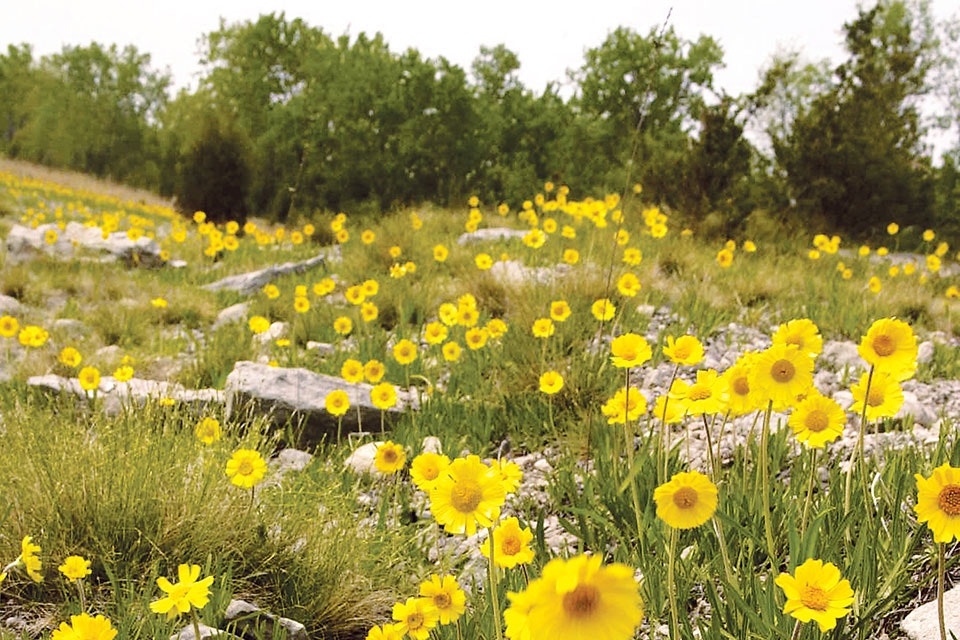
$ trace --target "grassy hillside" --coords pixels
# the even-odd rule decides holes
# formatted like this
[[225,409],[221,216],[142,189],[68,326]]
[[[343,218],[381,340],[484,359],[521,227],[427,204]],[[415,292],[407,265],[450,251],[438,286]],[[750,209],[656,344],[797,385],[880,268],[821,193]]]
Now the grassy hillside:
[[[571,631],[578,619],[597,640],[633,637],[639,597],[645,614],[633,638],[673,637],[812,638],[819,632],[782,612],[791,592],[778,586],[809,558],[834,564],[853,589],[829,638],[903,637],[898,625],[910,606],[933,597],[938,552],[919,512],[915,476],[960,459],[952,391],[958,369],[956,251],[939,243],[934,230],[889,228],[886,246],[862,247],[811,229],[788,232],[757,216],[747,237],[725,238],[694,232],[634,194],[572,194],[550,184],[525,203],[466,203],[459,209],[417,208],[374,219],[327,212],[288,228],[251,220],[212,225],[200,213],[184,218],[157,197],[3,160],[0,166],[0,229],[4,238],[33,229],[45,239],[38,249],[0,252],[0,447],[10,461],[0,474],[0,559],[10,564],[0,588],[4,638],[45,636],[80,612],[106,615],[122,638],[165,638],[194,619],[191,613],[169,619],[150,610],[166,596],[156,578],[176,580],[179,564],[194,564],[213,579],[198,619],[224,629],[226,603],[237,596],[304,623],[313,638],[366,638],[403,632],[417,638],[541,638]],[[422,408],[405,412],[392,431],[322,442],[304,471],[244,475],[253,488],[232,483],[227,464],[239,449],[270,459],[295,439],[296,423],[278,431],[259,415],[225,416],[223,406],[201,411],[162,397],[113,415],[105,411],[105,385],[81,399],[42,391],[27,380],[46,373],[74,379],[98,373],[112,385],[129,376],[217,390],[240,359],[340,376],[347,390],[355,364],[381,369],[390,388],[414,388]],[[95,250],[66,242],[70,223],[156,242],[164,264],[155,269],[104,260]],[[316,256],[335,247],[341,256],[308,271],[280,276],[252,294],[204,288],[222,278]],[[432,574],[455,576],[467,593],[460,621],[417,630],[416,606],[429,627],[443,599],[413,601]],[[530,539],[501,528],[493,535],[502,557],[530,545],[531,558],[517,567],[484,568],[488,530],[512,516]],[[356,473],[343,463],[361,444],[382,441],[373,474]],[[439,459],[421,455],[427,436],[435,436],[453,466],[424,478]],[[90,560],[90,574],[73,583],[57,568],[72,554]],[[502,227],[516,235],[458,242],[462,234]],[[240,302],[249,305],[238,322],[216,322],[221,311]],[[579,569],[583,552],[602,558],[604,569]],[[680,492],[677,484],[695,470],[700,483]],[[894,362],[884,351],[888,336],[903,354]],[[866,416],[851,404],[863,391],[868,397]],[[946,572],[956,576],[957,555],[949,552]],[[270,341],[256,334],[276,322]],[[915,402],[900,412],[898,393]],[[821,395],[835,405],[810,408]],[[25,535],[41,548],[30,554]]]

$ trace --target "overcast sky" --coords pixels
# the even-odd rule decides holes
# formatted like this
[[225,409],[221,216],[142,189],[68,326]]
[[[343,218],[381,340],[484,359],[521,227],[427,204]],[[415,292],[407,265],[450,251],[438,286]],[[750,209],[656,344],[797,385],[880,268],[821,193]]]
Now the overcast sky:
[[[756,88],[761,68],[778,49],[798,48],[810,59],[830,58],[834,63],[843,59],[842,24],[856,16],[857,0],[588,0],[581,2],[535,2],[528,0],[484,0],[477,2],[454,2],[450,0],[163,0],[146,3],[128,0],[4,0],[0,18],[0,47],[25,42],[32,44],[37,56],[59,51],[64,44],[85,45],[91,42],[129,44],[151,54],[154,67],[171,71],[176,86],[194,86],[198,69],[197,40],[200,35],[217,29],[221,16],[229,22],[253,20],[263,13],[284,11],[288,19],[299,17],[330,35],[382,32],[392,51],[399,52],[413,46],[426,57],[443,56],[468,70],[481,45],[503,44],[520,55],[520,78],[526,87],[540,92],[548,81],[565,82],[566,70],[581,66],[585,49],[600,45],[609,32],[621,24],[643,33],[668,18],[682,38],[695,39],[701,34],[712,35],[723,47],[726,67],[716,74],[717,85],[733,96]],[[943,18],[960,12],[960,0],[931,0],[936,17]]]

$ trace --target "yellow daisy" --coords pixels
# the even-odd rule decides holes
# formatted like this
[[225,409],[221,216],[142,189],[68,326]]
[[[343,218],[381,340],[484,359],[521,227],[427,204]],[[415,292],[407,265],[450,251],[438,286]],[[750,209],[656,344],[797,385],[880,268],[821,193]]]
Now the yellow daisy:
[[919,474],[915,476],[918,488],[917,504],[914,508],[920,523],[926,523],[933,533],[935,542],[940,543],[949,543],[960,536],[960,468],[955,468],[946,463],[934,470],[930,478],[925,478]]
[[460,587],[456,579],[450,575],[441,576],[433,574],[429,580],[420,584],[419,595],[429,600],[438,613],[440,624],[449,624],[455,622],[465,611],[466,594]]
[[387,475],[393,474],[403,469],[406,461],[406,454],[402,446],[391,441],[386,441],[378,446],[376,450],[374,461],[376,469],[382,474]]
[[795,319],[780,325],[772,337],[773,344],[794,345],[798,348],[800,352],[808,355],[812,358],[816,357],[822,352],[823,340],[815,323],[808,319]]
[[670,481],[656,488],[654,492],[654,499],[657,505],[656,514],[670,526],[679,529],[695,528],[705,523],[713,516],[718,504],[718,489],[708,477],[697,471],[676,473]]
[[663,347],[663,352],[673,363],[682,365],[693,366],[698,364],[703,360],[704,354],[704,350],[701,342],[695,336],[685,335],[675,339],[672,335],[667,337],[667,345]]
[[812,448],[822,448],[827,443],[835,440],[842,435],[846,417],[842,407],[832,399],[822,396],[818,392],[808,396],[798,404],[787,422],[794,432],[798,441]]
[[802,622],[816,621],[821,632],[826,632],[836,627],[837,620],[847,614],[854,599],[854,594],[849,581],[842,579],[839,569],[831,563],[824,564],[821,560],[810,559],[796,568],[795,575],[782,572],[774,582],[784,591],[787,599],[783,611]]
[[489,528],[498,517],[506,496],[504,484],[496,471],[482,462],[478,456],[471,455],[453,460],[439,477],[430,492],[431,511],[439,524],[449,533],[475,535],[478,526]]
[[774,345],[757,356],[750,374],[749,383],[750,388],[755,391],[765,404],[771,400],[775,410],[781,410],[794,405],[799,397],[809,392],[812,386],[814,363],[812,358],[792,345]]
[[[903,404],[904,400],[902,389],[896,379],[881,371],[874,371],[871,379],[869,373],[863,375],[859,381],[850,388],[855,402],[850,409],[854,414],[861,415],[864,408],[864,401],[866,396],[866,419],[871,421],[886,417],[892,417],[896,415]],[[869,396],[866,395],[869,381]]]
[[652,352],[647,341],[643,337],[633,333],[628,333],[614,338],[611,344],[611,360],[614,366],[620,368],[627,368],[639,366],[646,362],[651,358]]
[[[503,568],[511,568],[532,562],[535,556],[534,550],[529,546],[533,538],[533,532],[528,528],[520,528],[518,519],[514,516],[503,520],[493,529],[494,553],[494,561],[496,566]],[[481,544],[480,550],[484,557],[490,558],[490,547],[489,540]]]
[[445,455],[432,452],[424,452],[414,458],[411,464],[411,478],[416,486],[423,491],[429,493],[442,473],[450,465],[450,459]]
[[898,382],[911,378],[916,370],[918,349],[916,338],[909,324],[896,319],[888,318],[875,321],[861,340],[858,350],[861,357],[870,365],[893,376]]
[[632,568],[622,564],[601,565],[601,557],[581,555],[568,560],[557,558],[550,561],[544,568],[541,577],[531,582],[524,593],[507,593],[512,605],[503,613],[506,624],[506,638],[517,640],[630,640],[643,618],[642,602]]

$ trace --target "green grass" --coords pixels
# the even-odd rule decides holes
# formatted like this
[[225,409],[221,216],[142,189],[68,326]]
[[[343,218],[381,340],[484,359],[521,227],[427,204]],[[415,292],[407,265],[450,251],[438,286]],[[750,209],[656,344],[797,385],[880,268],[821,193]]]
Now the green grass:
[[[500,611],[550,560],[544,517],[555,516],[580,551],[637,569],[647,618],[637,637],[670,620],[666,559],[671,530],[656,516],[653,492],[672,473],[687,469],[683,432],[703,433],[703,422],[689,417],[666,451],[655,421],[645,417],[627,427],[610,425],[599,409],[625,381],[609,361],[611,337],[650,329],[649,305],[673,315],[651,339],[653,358],[630,378],[635,386],[666,359],[660,351],[668,335],[721,336],[731,322],[768,331],[793,317],[813,319],[826,339],[858,341],[875,319],[894,316],[908,320],[922,340],[933,330],[953,337],[956,301],[945,296],[953,280],[936,274],[889,275],[886,265],[850,253],[808,258],[809,232],[786,233],[757,215],[756,254],[737,249],[732,268],[720,268],[715,257],[726,239],[681,235],[682,221],[670,219],[668,236],[657,240],[644,231],[641,203],[623,202],[624,222],[600,225],[546,206],[537,215],[576,228],[576,239],[555,234],[538,250],[517,241],[458,246],[468,210],[419,209],[424,228],[413,229],[409,210],[377,219],[351,220],[342,262],[277,279],[280,298],[205,291],[203,285],[233,274],[314,256],[333,236],[330,214],[317,214],[312,240],[259,245],[254,234],[240,235],[238,250],[207,257],[210,230],[167,211],[46,183],[22,183],[0,173],[0,230],[22,221],[48,222],[65,200],[78,203],[63,218],[153,229],[171,257],[188,261],[183,269],[143,270],[79,259],[64,262],[41,256],[16,265],[1,253],[0,291],[25,305],[17,321],[51,328],[49,342],[36,350],[0,337],[0,363],[12,379],[0,385],[0,448],[13,463],[0,467],[0,555],[4,564],[17,557],[25,534],[41,544],[45,581],[38,586],[14,568],[0,588],[4,612],[17,613],[46,633],[81,609],[77,592],[55,570],[68,554],[82,554],[94,563],[85,585],[87,610],[108,615],[123,638],[167,638],[176,625],[148,611],[160,576],[174,577],[179,563],[199,564],[215,581],[202,620],[219,625],[228,599],[239,596],[306,624],[315,638],[363,638],[372,624],[389,621],[391,604],[415,595],[420,582],[432,573],[473,567],[467,557],[430,558],[437,524],[417,510],[425,503],[405,472],[395,477],[358,477],[342,468],[356,441],[323,444],[307,470],[259,485],[254,495],[231,485],[223,469],[233,450],[252,447],[269,458],[286,438],[255,416],[235,417],[218,442],[206,447],[192,433],[200,414],[155,402],[108,417],[97,402],[51,397],[25,386],[26,376],[47,373],[77,375],[56,360],[62,347],[73,346],[106,375],[128,355],[138,375],[174,380],[192,388],[220,388],[237,360],[262,360],[337,376],[346,358],[383,361],[389,383],[418,386],[424,400],[421,411],[405,413],[389,436],[416,456],[425,436],[437,436],[451,458],[467,451],[494,458],[506,441],[515,454],[546,450],[553,470],[541,493],[517,496],[512,509],[533,531],[537,557],[526,572],[505,571],[498,584]],[[813,557],[836,563],[857,594],[853,610],[827,638],[902,637],[897,625],[908,607],[931,597],[936,556],[927,529],[916,522],[914,475],[960,459],[955,417],[949,415],[936,447],[907,446],[866,457],[863,477],[855,473],[849,512],[844,507],[844,453],[831,447],[816,459],[821,478],[810,504],[809,525],[801,531],[812,457],[776,419],[767,448],[744,436],[715,475],[721,498],[715,521],[679,534],[676,582],[683,638],[791,638],[795,621],[782,613],[783,593],[772,585],[776,576]],[[475,351],[466,347],[466,326],[449,326],[449,338],[464,348],[458,363],[445,362],[438,345],[421,345],[417,359],[407,367],[394,361],[389,348],[400,338],[417,339],[443,303],[455,304],[467,293],[476,298],[480,327],[494,317],[507,322],[507,333]],[[249,300],[251,313],[289,324],[290,345],[256,344],[245,322],[211,328],[220,309]],[[438,640],[497,637],[489,593],[473,584],[462,626],[433,631]],[[479,252],[556,272],[542,281],[504,282],[473,263]],[[916,371],[919,382],[958,378],[960,363],[956,346],[935,341],[932,359]],[[342,292],[371,278],[378,281],[378,318],[366,324]],[[534,337],[530,329],[556,299],[568,301],[573,313],[548,340]],[[643,251],[641,264],[628,266],[612,236],[620,227],[631,232],[627,246]],[[540,373],[555,369],[566,379],[563,391],[550,398],[538,391]],[[609,297],[618,309],[613,319],[600,324],[589,311],[599,297]],[[617,292],[617,279],[629,270],[643,285],[635,298]],[[486,211],[483,226],[527,227],[522,220]],[[338,282],[335,294],[317,298],[310,287],[328,275]],[[299,315],[293,306],[295,287],[306,286],[311,310]],[[768,540],[763,516],[763,487],[768,486],[773,540]],[[342,315],[354,320],[350,337],[337,336],[332,322]],[[576,266],[556,269],[567,247],[581,252]],[[330,355],[304,350],[308,340],[333,344]],[[393,279],[389,268],[409,261],[417,270]],[[53,329],[60,319],[79,320],[84,330]],[[432,259],[436,243],[451,250],[443,264]],[[884,422],[882,430],[912,428],[909,420]],[[947,571],[957,576],[960,557],[951,549]],[[166,234],[169,225],[187,230],[181,243]],[[866,289],[873,274],[883,281],[880,294]],[[377,236],[369,246],[359,240],[367,227]],[[854,273],[848,280],[837,270],[840,261]],[[817,637],[811,625],[799,637]]]

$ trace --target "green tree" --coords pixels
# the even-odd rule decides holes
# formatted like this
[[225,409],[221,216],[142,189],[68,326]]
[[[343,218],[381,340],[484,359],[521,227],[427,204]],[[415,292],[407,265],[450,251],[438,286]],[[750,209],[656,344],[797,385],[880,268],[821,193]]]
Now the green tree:
[[810,107],[797,116],[790,134],[780,143],[775,143],[777,159],[786,172],[791,195],[801,211],[821,215],[840,228],[861,233],[878,227],[879,222],[893,220],[903,224],[930,224],[932,216],[933,190],[929,160],[922,145],[923,130],[916,105],[917,98],[928,91],[927,74],[934,62],[936,47],[926,3],[880,2],[870,9],[860,9],[856,19],[845,25],[846,45],[851,58],[836,68],[834,87],[815,99]]
[[606,142],[597,151],[617,160],[620,169],[610,175],[611,187],[625,187],[627,169],[635,165],[632,181],[641,181],[647,193],[667,202],[678,203],[682,198],[680,187],[686,150],[691,133],[700,121],[705,92],[712,91],[713,71],[722,64],[722,50],[712,38],[702,35],[695,41],[684,40],[671,28],[652,28],[645,37],[623,26],[611,33],[600,46],[587,51],[584,65],[573,75],[580,87],[575,107],[606,126]]

